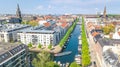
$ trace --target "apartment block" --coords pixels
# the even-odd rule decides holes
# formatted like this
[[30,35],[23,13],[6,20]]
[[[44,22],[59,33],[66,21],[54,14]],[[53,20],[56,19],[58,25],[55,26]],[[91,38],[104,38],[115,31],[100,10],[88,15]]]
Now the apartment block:
[[28,53],[27,46],[23,44],[17,43],[12,44],[14,43],[0,43],[0,67],[28,67],[28,62],[29,64],[28,59],[28,54],[27,56]]

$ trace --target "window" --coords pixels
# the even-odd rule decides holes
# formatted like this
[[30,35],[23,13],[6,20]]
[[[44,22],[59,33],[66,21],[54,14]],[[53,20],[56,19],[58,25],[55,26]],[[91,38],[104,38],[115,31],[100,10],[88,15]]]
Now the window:
[[5,57],[3,54],[2,56],[3,60]]

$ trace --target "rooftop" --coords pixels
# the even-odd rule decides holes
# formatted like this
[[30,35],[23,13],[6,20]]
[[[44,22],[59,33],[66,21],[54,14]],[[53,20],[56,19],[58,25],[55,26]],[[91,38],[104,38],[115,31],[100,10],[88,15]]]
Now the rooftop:
[[30,26],[28,25],[16,24],[3,24],[5,25],[0,25],[0,31],[8,31],[6,32],[12,31],[26,27]]
[[118,56],[113,53],[111,49],[109,49],[103,53],[104,58],[105,62],[115,67],[120,67],[120,62],[119,64]]
[[15,48],[17,46],[21,44],[19,43],[13,43],[15,44],[11,43],[6,43],[0,42],[0,55],[11,49]]
[[27,29],[29,30],[24,30],[19,32],[30,33],[41,33],[41,34],[43,33],[46,34],[44,33],[49,34],[51,33],[51,34],[55,32],[56,31],[50,30],[31,30]]
[[106,45],[107,46],[112,46],[116,44],[119,45],[120,43],[120,39],[109,39],[103,38],[99,38],[98,41],[102,47]]
[[22,50],[23,49],[27,49],[25,48],[26,46],[20,43],[1,43],[0,41],[0,66],[2,62],[3,64],[3,60],[4,61],[9,58],[11,57]]

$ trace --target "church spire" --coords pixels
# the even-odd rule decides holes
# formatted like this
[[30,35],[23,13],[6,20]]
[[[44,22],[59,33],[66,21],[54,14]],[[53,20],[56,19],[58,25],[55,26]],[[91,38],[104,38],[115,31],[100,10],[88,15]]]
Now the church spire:
[[107,16],[106,11],[106,7],[105,5],[103,14],[104,20],[104,22],[106,22]]
[[19,4],[17,4],[17,8],[16,15],[18,18],[22,19],[21,14],[20,7],[19,9]]
[[106,17],[106,5],[104,8],[104,12],[103,13],[105,19]]

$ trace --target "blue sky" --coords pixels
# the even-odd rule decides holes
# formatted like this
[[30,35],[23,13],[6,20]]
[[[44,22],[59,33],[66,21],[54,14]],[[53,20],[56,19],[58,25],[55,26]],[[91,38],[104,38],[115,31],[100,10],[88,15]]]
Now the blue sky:
[[4,14],[8,13],[11,14],[15,14],[16,10],[16,7],[17,3],[18,3],[22,12],[22,13],[33,14],[63,14],[67,13],[74,14],[95,14],[97,12],[102,12],[104,8],[105,4],[107,7],[107,12],[111,14],[120,14],[120,6],[119,8],[120,4],[119,5],[120,1],[120,0],[0,0],[0,14],[1,14],[5,13]]

